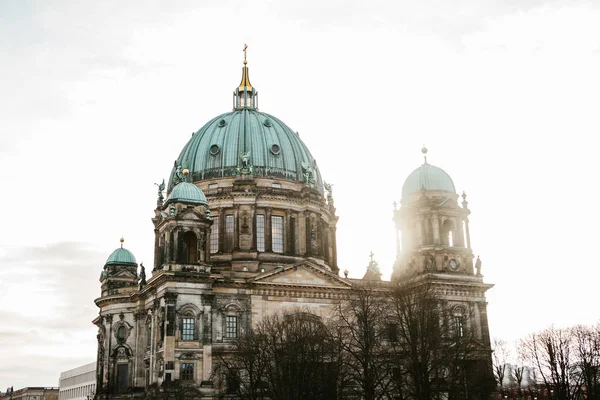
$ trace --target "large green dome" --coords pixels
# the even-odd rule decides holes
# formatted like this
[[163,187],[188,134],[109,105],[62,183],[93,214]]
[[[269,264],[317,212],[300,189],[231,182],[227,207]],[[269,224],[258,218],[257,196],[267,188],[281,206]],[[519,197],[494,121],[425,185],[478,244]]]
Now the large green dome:
[[454,184],[450,176],[442,169],[427,163],[424,163],[407,177],[402,188],[402,197],[403,199],[412,194],[418,192],[423,189],[431,191],[442,191],[456,193]]
[[[273,116],[251,107],[245,108],[240,107],[235,110],[215,117],[194,134],[185,146],[176,161],[178,166],[189,169],[192,182],[237,176],[242,154],[249,154],[254,176],[304,182],[306,178],[306,173],[309,169],[316,188],[323,194],[322,179],[314,158],[296,133],[280,120]],[[169,183],[169,192],[174,188],[176,168],[174,166]]]

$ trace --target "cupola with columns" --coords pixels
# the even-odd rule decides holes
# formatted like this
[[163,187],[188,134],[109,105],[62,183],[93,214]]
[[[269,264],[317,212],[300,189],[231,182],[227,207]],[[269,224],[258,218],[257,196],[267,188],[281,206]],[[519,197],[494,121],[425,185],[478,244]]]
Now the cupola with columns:
[[159,270],[210,273],[210,268],[208,264],[210,260],[210,228],[213,222],[205,195],[196,185],[186,182],[186,178],[190,172],[186,169],[179,169],[177,175],[178,182],[169,195],[166,201],[162,202],[162,190],[164,186],[159,186],[159,198],[158,205],[155,211],[155,216],[152,220],[155,227],[155,245],[154,270]]
[[400,209],[394,204],[394,218],[397,234],[397,254],[393,277],[429,272],[447,272],[455,274],[473,274],[473,254],[471,249],[468,218],[470,211],[467,206],[466,193],[462,195],[462,208],[458,203],[459,198],[452,180],[445,171],[427,162],[427,148],[423,147],[424,163],[410,174],[403,185]]

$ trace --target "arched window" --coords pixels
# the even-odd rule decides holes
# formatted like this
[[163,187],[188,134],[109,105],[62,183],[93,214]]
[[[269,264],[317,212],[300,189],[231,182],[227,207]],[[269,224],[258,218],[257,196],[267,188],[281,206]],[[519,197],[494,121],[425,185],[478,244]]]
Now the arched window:
[[183,262],[190,264],[199,262],[198,261],[197,238],[194,232],[188,231],[183,236],[184,253],[184,258]]
[[465,309],[460,305],[453,308],[453,326],[456,337],[461,338],[465,336]]
[[123,325],[122,325],[118,328],[117,333],[117,338],[120,342],[125,340],[127,337],[127,327]]
[[178,320],[179,338],[183,341],[194,341],[199,339],[201,332],[201,319],[202,314],[201,309],[190,303],[182,306],[178,311]]
[[454,246],[454,239],[455,239],[454,235],[455,227],[453,221],[448,219],[443,222],[442,227],[442,236],[443,244],[451,247]]

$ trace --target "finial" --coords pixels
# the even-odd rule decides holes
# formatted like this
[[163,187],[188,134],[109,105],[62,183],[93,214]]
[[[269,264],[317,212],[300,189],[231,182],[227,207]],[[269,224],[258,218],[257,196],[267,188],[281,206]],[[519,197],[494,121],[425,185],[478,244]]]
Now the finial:
[[243,48],[244,56],[244,62],[243,62],[245,66],[247,63],[247,58],[246,60],[247,55],[246,50],[247,52],[247,46],[248,48],[247,44],[244,44],[244,50]]
[[343,271],[345,278],[348,278],[349,271],[347,270],[349,269],[346,269]]
[[373,263],[374,261],[374,253],[371,251],[369,255],[370,259],[370,263]]
[[184,168],[182,172],[184,175],[188,175],[189,173],[189,169],[185,168],[185,170]]
[[424,156],[424,163],[427,164],[427,158],[426,154],[428,153],[428,149],[427,149],[424,144],[421,150],[421,151]]
[[121,248],[123,248],[124,238],[122,237],[120,238]]

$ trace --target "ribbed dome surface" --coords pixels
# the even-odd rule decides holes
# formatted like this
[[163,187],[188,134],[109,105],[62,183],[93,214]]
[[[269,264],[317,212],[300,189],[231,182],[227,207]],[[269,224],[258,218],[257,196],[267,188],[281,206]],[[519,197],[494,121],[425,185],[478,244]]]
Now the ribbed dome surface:
[[176,185],[169,195],[166,204],[173,202],[179,202],[197,204],[208,205],[206,198],[202,190],[195,185],[190,183],[185,182],[181,182]]
[[402,190],[402,198],[414,193],[419,192],[423,187],[425,190],[438,191],[443,191],[456,193],[454,184],[450,176],[442,169],[430,164],[425,163],[411,173],[405,181]]
[[[254,109],[240,109],[218,116],[210,121],[194,134],[182,151],[177,160],[177,165],[189,169],[192,182],[223,177],[232,177],[237,175],[237,168],[240,164],[240,156],[245,153],[250,153],[250,162],[253,167],[253,175],[257,177],[268,177],[303,182],[305,181],[303,165],[312,169],[316,188],[323,194],[322,180],[314,158],[295,132],[277,118]],[[169,191],[173,189],[175,167],[170,176]]]
[[118,248],[107,258],[106,265],[137,265],[136,260],[133,254],[129,250],[122,248]]

